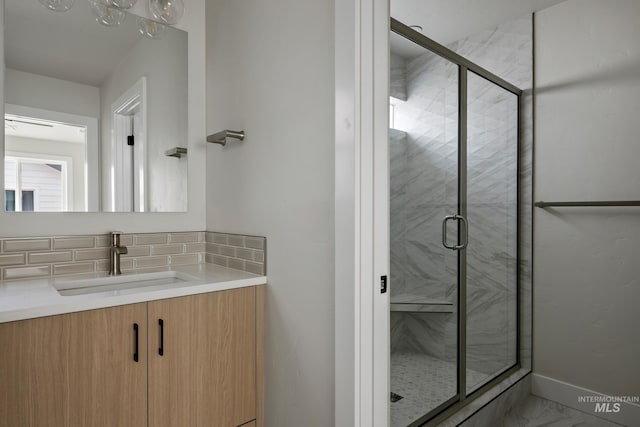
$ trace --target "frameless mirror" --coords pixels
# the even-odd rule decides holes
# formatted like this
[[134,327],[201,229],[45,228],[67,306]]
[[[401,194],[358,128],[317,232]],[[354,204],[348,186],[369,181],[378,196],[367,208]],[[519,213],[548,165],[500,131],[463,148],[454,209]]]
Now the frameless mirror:
[[4,195],[6,211],[185,212],[187,206],[187,33],[116,9],[105,8],[90,0],[78,0],[66,13],[49,10],[36,0],[5,0],[5,110]]

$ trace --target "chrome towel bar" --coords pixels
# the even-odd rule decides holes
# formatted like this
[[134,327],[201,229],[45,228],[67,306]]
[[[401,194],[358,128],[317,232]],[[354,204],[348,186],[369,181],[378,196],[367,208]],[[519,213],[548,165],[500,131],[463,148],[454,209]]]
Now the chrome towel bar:
[[534,203],[534,206],[539,208],[556,207],[611,207],[620,206],[627,207],[640,206],[640,201],[596,201],[574,202],[568,202],[564,201],[560,202],[549,202],[539,201]]

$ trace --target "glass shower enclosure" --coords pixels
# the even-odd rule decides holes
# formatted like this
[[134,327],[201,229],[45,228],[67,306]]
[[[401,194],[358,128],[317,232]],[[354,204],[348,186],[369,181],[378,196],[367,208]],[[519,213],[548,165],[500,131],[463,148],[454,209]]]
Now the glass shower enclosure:
[[391,427],[419,426],[458,408],[518,367],[518,272],[519,102],[521,90],[397,21],[392,19],[391,36],[390,132],[389,137],[390,163],[391,320],[390,341]]

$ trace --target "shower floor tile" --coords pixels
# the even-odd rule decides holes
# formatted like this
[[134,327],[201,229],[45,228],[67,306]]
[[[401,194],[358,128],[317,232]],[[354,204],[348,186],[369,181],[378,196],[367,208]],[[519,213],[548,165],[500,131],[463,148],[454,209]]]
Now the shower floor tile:
[[[403,397],[401,399],[391,403],[391,427],[406,427],[452,397],[456,395],[457,368],[455,363],[435,358],[427,355],[416,353],[404,353],[393,352],[391,356],[391,392]],[[488,379],[488,375],[467,369],[467,379],[472,384],[480,383]]]

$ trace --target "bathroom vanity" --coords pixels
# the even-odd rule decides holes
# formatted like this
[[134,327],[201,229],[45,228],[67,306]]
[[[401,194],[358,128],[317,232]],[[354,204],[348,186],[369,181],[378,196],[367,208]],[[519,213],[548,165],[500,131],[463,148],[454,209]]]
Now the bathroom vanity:
[[264,277],[207,264],[174,269],[172,274],[151,273],[140,280],[134,274],[118,276],[128,278],[134,285],[112,289],[126,282],[116,278],[115,284],[107,278],[91,278],[68,280],[53,278],[26,281],[0,282],[0,406],[0,426],[257,426],[262,425],[263,329]]

